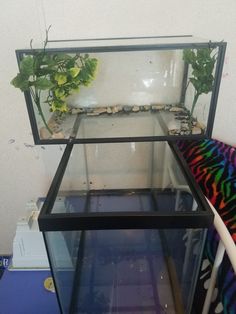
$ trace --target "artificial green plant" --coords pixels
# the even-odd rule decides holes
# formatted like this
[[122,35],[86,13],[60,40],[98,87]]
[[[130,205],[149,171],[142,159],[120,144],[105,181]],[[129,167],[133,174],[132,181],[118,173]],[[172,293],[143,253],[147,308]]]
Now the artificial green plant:
[[216,54],[213,53],[214,49],[212,48],[202,48],[198,49],[185,49],[183,52],[183,60],[189,65],[191,65],[192,69],[191,77],[188,79],[187,88],[190,82],[194,88],[194,96],[190,112],[190,116],[192,119],[194,110],[199,97],[202,94],[207,94],[212,91],[214,82],[214,78],[213,73],[216,60]]
[[29,91],[45,126],[50,133],[53,133],[48,125],[43,113],[41,95],[42,91],[46,91],[46,99],[43,103],[47,104],[52,112],[58,112],[61,114],[68,111],[67,97],[75,92],[79,92],[80,86],[88,86],[94,78],[95,76],[97,65],[97,58],[90,58],[89,55],[56,53],[45,50],[48,42],[48,29],[46,32],[46,37],[43,49],[41,50],[33,50],[31,41],[31,47],[32,53],[24,56],[19,65],[19,72],[11,82],[12,85],[24,92]]

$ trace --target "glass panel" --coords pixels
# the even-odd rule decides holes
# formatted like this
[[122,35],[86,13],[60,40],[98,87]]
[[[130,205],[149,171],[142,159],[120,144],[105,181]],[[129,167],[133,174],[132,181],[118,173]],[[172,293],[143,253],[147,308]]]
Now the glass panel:
[[[31,86],[29,90],[32,99],[40,140],[67,139],[71,136],[81,139],[118,138],[179,135],[200,135],[205,133],[208,120],[213,86],[215,79],[215,67],[219,48],[185,45],[181,47],[180,43],[176,46],[152,46],[148,48],[148,41],[156,41],[156,39],[139,39],[144,42],[140,49],[134,45],[137,40],[130,40],[131,46],[128,50],[123,46],[114,46],[111,50],[106,47],[85,48],[82,52],[79,47],[69,49],[61,48],[57,50],[46,49],[39,58],[36,52],[33,58],[40,64],[35,75],[29,78]],[[30,58],[27,53],[22,58]]]
[[64,313],[69,313],[70,306],[75,276],[78,259],[78,254],[80,242],[81,231],[61,231],[59,232],[44,232],[45,238],[46,243],[49,255],[51,265],[56,285],[57,291],[62,309]]
[[145,142],[141,143],[91,144],[75,145],[73,149],[55,202],[51,213],[69,213],[129,211],[156,211],[168,213],[179,211],[184,212],[196,210],[197,206],[188,184],[183,176],[181,171],[168,145],[164,142]]
[[[123,230],[68,232],[46,232],[46,238],[50,254],[57,287],[64,313],[91,313],[158,313],[190,313],[192,301],[201,255],[204,237],[204,230],[183,230],[178,229],[172,230]],[[64,260],[67,259],[67,263],[60,266],[61,252],[54,249],[63,243]]]

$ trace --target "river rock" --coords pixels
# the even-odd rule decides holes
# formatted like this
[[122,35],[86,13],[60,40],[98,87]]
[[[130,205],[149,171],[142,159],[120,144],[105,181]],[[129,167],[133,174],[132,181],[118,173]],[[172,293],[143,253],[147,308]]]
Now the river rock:
[[123,108],[124,112],[128,113],[132,111],[132,107],[127,105],[126,104]]
[[145,111],[149,111],[150,109],[150,105],[145,105],[143,106]]
[[119,107],[115,106],[113,107],[112,108],[112,113],[115,114],[119,112],[118,108]]
[[192,134],[196,134],[194,135],[198,134],[201,134],[202,133],[202,129],[198,127],[196,127],[196,126],[192,128]]
[[107,107],[107,110],[106,110],[109,115],[110,113],[111,115],[112,111],[111,107]]
[[100,108],[95,108],[93,111],[93,113],[100,114],[108,112],[107,111],[107,109],[103,107],[98,107]]
[[181,125],[181,129],[182,128],[188,129],[189,125],[186,123],[182,123]]
[[118,105],[116,106],[118,111],[119,112],[123,111],[123,106],[122,105]]
[[140,110],[139,106],[135,105],[134,107],[133,105],[132,111],[134,112],[138,112]]
[[94,109],[94,108],[89,107],[87,108],[86,109],[86,113],[92,113]]
[[205,125],[202,123],[197,121],[195,127],[199,128],[203,130],[205,129]]
[[87,116],[99,116],[100,113],[96,112],[91,112],[87,113]]
[[59,133],[53,133],[52,136],[53,139],[64,139],[64,134],[61,132],[57,132]]
[[50,133],[47,129],[46,127],[42,127],[40,130],[40,139],[47,139],[51,138],[51,134]]
[[172,107],[168,110],[171,112],[182,112],[185,110],[183,108],[177,107]]
[[171,129],[170,131],[169,129],[169,134],[172,135],[177,135],[181,133],[180,129]]
[[74,108],[71,110],[71,114],[75,115],[76,114],[83,113],[84,111],[84,109],[82,108]]
[[151,109],[155,111],[160,110],[162,110],[166,107],[163,105],[153,105],[152,104]]

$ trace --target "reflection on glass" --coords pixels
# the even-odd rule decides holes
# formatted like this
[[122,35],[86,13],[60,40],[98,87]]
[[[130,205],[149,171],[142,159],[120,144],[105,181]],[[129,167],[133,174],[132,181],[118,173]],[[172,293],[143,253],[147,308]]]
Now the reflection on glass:
[[[50,249],[50,254],[53,259],[53,269],[64,313],[132,313],[190,313],[193,294],[199,266],[204,230],[191,230],[177,229],[172,231],[164,230],[123,230],[68,232],[47,232],[46,236]],[[63,264],[60,260],[61,252],[54,247],[65,246],[62,250],[65,254]]]

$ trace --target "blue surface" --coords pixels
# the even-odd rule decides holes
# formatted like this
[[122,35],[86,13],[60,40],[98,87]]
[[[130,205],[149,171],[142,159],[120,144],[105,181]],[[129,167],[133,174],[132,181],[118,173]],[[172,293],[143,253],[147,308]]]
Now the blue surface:
[[3,275],[0,281],[0,314],[58,314],[60,313],[57,301],[56,294],[48,291],[44,287],[44,280],[52,274],[48,271],[11,271],[5,270]]

